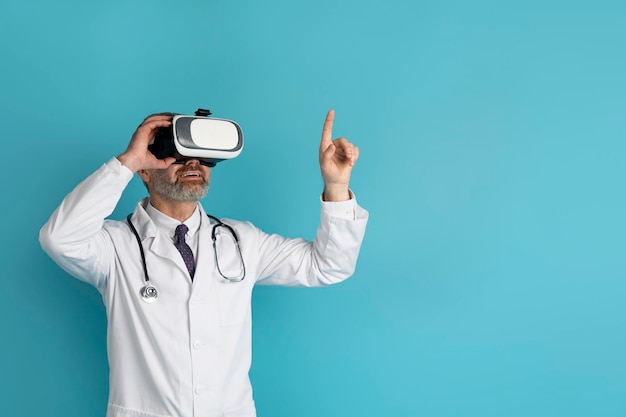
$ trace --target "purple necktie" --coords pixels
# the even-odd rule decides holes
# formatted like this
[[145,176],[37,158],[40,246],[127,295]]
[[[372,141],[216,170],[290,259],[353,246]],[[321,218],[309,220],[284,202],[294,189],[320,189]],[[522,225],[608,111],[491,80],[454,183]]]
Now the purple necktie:
[[188,231],[188,227],[184,224],[180,224],[175,230],[174,243],[175,246],[181,254],[184,261],[189,272],[192,281],[194,276],[195,270],[195,263],[192,251],[185,241],[185,236]]

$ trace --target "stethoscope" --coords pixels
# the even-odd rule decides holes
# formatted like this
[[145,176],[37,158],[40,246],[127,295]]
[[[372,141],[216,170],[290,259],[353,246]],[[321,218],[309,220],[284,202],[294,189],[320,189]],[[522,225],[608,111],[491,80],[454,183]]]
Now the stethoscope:
[[[214,250],[216,267],[221,276],[225,279],[231,282],[241,282],[245,277],[245,266],[237,235],[233,228],[212,215],[207,214],[208,217],[215,222],[212,229],[211,236]],[[229,230],[233,238],[237,252],[239,256],[241,266],[240,271],[236,276],[228,276],[223,273],[220,267],[219,262],[217,239],[217,231],[221,226]],[[142,300],[148,303],[154,302],[158,297],[158,292],[155,286],[151,284],[148,274],[144,250],[140,237],[136,229],[131,220],[132,213],[127,216],[127,222],[136,238],[140,251],[144,273],[144,286],[140,289],[140,293]]]

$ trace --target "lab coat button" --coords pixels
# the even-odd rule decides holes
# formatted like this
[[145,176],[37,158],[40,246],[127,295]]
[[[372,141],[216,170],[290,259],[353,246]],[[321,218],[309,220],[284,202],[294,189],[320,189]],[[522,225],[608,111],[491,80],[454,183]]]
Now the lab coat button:
[[204,343],[199,340],[195,340],[193,343],[193,348],[197,350],[202,349],[205,345],[205,343]]
[[206,394],[206,391],[209,389],[206,387],[201,385],[197,385],[194,390],[195,394],[201,396]]

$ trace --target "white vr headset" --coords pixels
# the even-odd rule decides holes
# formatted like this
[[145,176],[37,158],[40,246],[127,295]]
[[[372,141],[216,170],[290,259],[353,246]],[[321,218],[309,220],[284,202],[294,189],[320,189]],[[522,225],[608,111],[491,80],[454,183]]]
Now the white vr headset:
[[190,159],[197,159],[201,164],[212,167],[221,161],[237,157],[243,149],[243,134],[239,125],[234,121],[209,117],[211,114],[210,110],[198,109],[194,116],[177,114],[173,116],[172,125],[167,128],[162,128],[158,130],[153,142],[147,147],[157,158],[162,159],[169,157],[177,158],[175,163],[181,164]]

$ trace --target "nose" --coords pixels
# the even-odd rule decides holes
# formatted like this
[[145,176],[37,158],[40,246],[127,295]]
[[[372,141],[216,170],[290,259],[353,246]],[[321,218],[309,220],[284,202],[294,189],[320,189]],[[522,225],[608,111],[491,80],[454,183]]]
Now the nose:
[[192,157],[188,157],[178,156],[174,164],[195,166],[200,165],[210,168],[214,167],[217,163],[215,161]]
[[197,159],[185,159],[184,164],[185,165],[199,165],[200,163],[201,162]]

